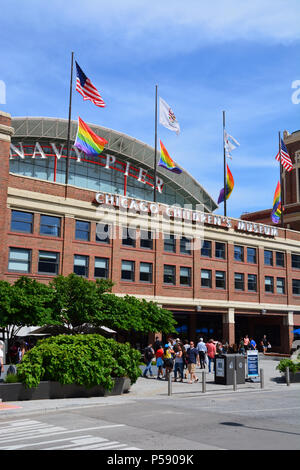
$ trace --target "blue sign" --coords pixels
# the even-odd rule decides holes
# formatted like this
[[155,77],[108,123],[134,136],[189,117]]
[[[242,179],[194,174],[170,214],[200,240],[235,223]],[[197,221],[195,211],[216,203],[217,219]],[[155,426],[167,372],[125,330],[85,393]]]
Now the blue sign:
[[258,377],[259,375],[258,356],[258,351],[256,350],[249,350],[251,351],[247,351],[247,365],[248,377]]

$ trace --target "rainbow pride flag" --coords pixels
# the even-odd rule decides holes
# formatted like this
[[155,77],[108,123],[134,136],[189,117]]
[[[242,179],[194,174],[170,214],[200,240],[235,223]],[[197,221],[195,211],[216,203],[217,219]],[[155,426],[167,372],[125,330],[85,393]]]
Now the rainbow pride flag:
[[281,189],[280,182],[278,182],[277,185],[274,195],[273,203],[273,207],[271,215],[271,218],[274,223],[277,224],[280,222],[281,216]]
[[81,150],[87,155],[99,155],[103,151],[104,147],[108,142],[104,138],[100,137],[94,133],[84,121],[78,116],[78,128],[76,137],[74,145]]
[[[226,200],[228,199],[233,189],[234,185],[234,180],[229,168],[227,164],[227,168],[226,187]],[[220,191],[219,197],[218,200],[218,204],[219,204],[224,201],[224,189],[223,187]]]
[[179,174],[183,171],[181,169],[177,167],[172,159],[169,155],[165,147],[161,141],[160,140],[161,155],[160,159],[158,163],[158,166],[160,166],[169,170],[175,173]]

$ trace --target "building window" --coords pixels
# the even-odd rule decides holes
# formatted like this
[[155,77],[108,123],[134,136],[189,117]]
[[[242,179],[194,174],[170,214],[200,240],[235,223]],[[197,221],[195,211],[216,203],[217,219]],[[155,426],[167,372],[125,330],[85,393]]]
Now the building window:
[[122,245],[126,246],[135,247],[136,247],[136,230],[131,228],[123,227],[122,232]]
[[247,262],[252,264],[256,264],[256,248],[251,247],[247,247]]
[[59,253],[53,252],[43,251],[39,251],[38,272],[40,273],[53,275],[57,275],[59,271]]
[[219,289],[226,289],[226,275],[224,271],[216,271],[215,274],[216,288]]
[[153,234],[151,231],[141,230],[140,233],[140,248],[153,250]]
[[76,220],[75,231],[75,238],[76,240],[89,241],[90,239],[90,222],[88,222]]
[[103,258],[95,257],[94,273],[94,277],[97,278],[101,278],[108,279],[109,265],[109,259],[107,258]]
[[277,278],[276,287],[278,295],[279,294],[285,294],[285,278]]
[[292,282],[292,289],[293,295],[300,295],[300,279],[293,279]]
[[235,286],[235,290],[244,291],[244,274],[242,273],[235,273],[234,276]]
[[125,281],[129,281],[134,282],[135,278],[135,263],[134,261],[130,261],[122,260],[121,273],[121,280]]
[[152,267],[152,263],[141,262],[140,265],[140,281],[143,282],[148,283],[152,283],[152,272],[153,268]]
[[271,276],[265,276],[265,292],[268,293],[273,293],[274,291],[274,278]]
[[234,260],[240,262],[244,262],[244,247],[242,246],[235,245],[234,248]]
[[219,259],[225,259],[226,257],[225,247],[225,243],[217,242],[215,244],[215,257]]
[[164,251],[176,253],[176,240],[174,234],[164,234]]
[[182,237],[180,240],[180,253],[183,254],[190,255],[191,253],[191,243],[192,239],[186,237]]
[[206,257],[207,257],[211,258],[212,254],[212,246],[211,241],[205,240],[203,240],[201,248],[201,256]]
[[27,233],[32,233],[33,231],[33,215],[34,214],[25,212],[13,210],[11,212],[11,230],[13,231]]
[[264,250],[264,264],[269,266],[273,266],[273,252],[268,250]]
[[109,244],[110,243],[111,233],[111,226],[107,224],[99,223],[97,223],[96,226],[96,233],[95,238],[96,242]]
[[176,267],[171,265],[164,265],[164,283],[166,284],[175,285],[176,283]]
[[27,249],[15,248],[10,248],[9,255],[8,270],[14,272],[29,273],[31,268],[31,250]]
[[201,271],[201,287],[207,288],[211,288],[212,286],[212,274],[211,270],[207,270],[203,269]]
[[291,255],[292,263],[292,268],[299,269],[300,269],[300,255],[298,254],[293,254]]
[[276,266],[280,267],[284,267],[284,253],[282,252],[276,252]]
[[248,274],[248,291],[253,292],[257,292],[257,275],[253,274]]
[[61,220],[59,217],[55,217],[46,215],[41,215],[40,222],[40,234],[42,235],[46,235],[56,237],[60,237],[61,225]]
[[180,285],[183,286],[191,286],[191,268],[189,267],[180,267]]
[[89,265],[89,257],[84,255],[74,255],[74,266],[73,270],[75,274],[80,275],[78,276],[88,277]]

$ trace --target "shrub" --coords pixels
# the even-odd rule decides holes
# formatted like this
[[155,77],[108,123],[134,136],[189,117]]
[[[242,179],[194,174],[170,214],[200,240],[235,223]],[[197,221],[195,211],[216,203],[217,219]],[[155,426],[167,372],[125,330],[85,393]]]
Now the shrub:
[[[291,359],[285,359],[281,360],[276,368],[281,372],[285,372],[288,367],[292,373],[294,373],[300,371],[300,362],[296,361],[292,361]],[[299,359],[299,356],[298,357]]]
[[128,343],[122,344],[97,334],[88,334],[86,335],[60,335],[39,341],[36,346],[26,353],[22,361],[18,366],[18,376],[27,388],[36,387],[42,381],[56,381],[62,384],[74,384],[83,385],[88,388],[97,385],[101,385],[107,390],[112,390],[114,377],[129,377],[133,384],[141,374],[139,366],[140,358],[140,352],[132,349]]
[[7,383],[16,383],[20,382],[20,380],[17,374],[8,374],[5,379],[4,382]]

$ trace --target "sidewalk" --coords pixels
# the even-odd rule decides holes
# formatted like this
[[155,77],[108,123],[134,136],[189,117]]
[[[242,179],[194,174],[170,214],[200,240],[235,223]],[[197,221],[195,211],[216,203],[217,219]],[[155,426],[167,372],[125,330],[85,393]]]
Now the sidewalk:
[[[165,399],[169,400],[173,398],[203,396],[202,389],[202,369],[196,368],[196,374],[199,379],[199,383],[188,384],[186,379],[184,383],[172,382],[172,396],[168,396],[168,384],[166,380],[156,380],[156,367],[152,369],[155,374],[154,378],[146,378],[140,377],[136,383],[132,386],[129,393],[117,396],[86,398],[55,399],[51,400],[37,400],[0,403],[0,418],[5,418],[19,417],[26,415],[42,414],[52,412],[59,410],[68,410],[86,407],[101,406],[111,406],[136,402],[137,400],[146,399]],[[259,368],[264,370],[264,390],[286,390],[294,388],[300,388],[300,383],[292,383],[288,388],[282,375],[276,368],[279,362],[279,360],[261,357],[259,361]],[[249,382],[237,385],[237,389],[235,392],[232,385],[214,384],[214,373],[208,374],[206,369],[206,394],[217,396],[225,393],[229,394],[261,391],[261,387],[259,382],[255,383]]]

